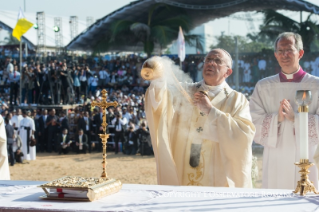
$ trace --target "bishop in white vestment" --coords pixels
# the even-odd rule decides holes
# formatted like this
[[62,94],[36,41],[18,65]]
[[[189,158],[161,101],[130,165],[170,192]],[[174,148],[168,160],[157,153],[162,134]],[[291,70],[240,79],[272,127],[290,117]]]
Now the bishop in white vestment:
[[[30,111],[25,111],[23,112],[23,116],[24,118],[20,121],[19,128],[19,135],[21,139],[22,143],[22,151],[24,155],[25,156],[23,156],[25,160],[35,160],[36,158],[36,146],[31,147],[28,142],[30,142],[30,139],[34,136],[35,126],[34,122],[32,118],[28,117],[29,114],[30,116]],[[28,136],[29,134],[29,140],[28,138],[27,134]]]
[[[232,90],[224,80],[232,73],[230,55],[223,49],[214,49],[206,56],[203,72],[204,81],[196,83],[181,83],[185,90],[194,101],[194,105],[183,98],[181,93],[168,83],[165,77],[153,80],[146,93],[145,107],[147,120],[149,125],[152,143],[156,160],[158,185],[186,185],[228,187],[252,187],[251,176],[251,162],[252,156],[251,145],[255,130],[249,111],[249,104],[244,95]],[[145,67],[158,62],[163,69],[168,69],[173,66],[172,62],[165,58],[153,57],[144,63]],[[207,91],[208,95],[204,95],[201,91]]]
[[10,180],[10,174],[8,162],[7,145],[7,140],[5,128],[5,124],[3,119],[1,115],[0,118],[0,180]]
[[[299,65],[299,61],[303,54],[301,37],[293,33],[283,33],[277,38],[275,56],[282,70],[279,74],[266,78],[258,82],[250,100],[250,106],[252,118],[256,128],[256,133],[254,141],[264,146],[263,159],[263,166],[262,187],[274,189],[295,189],[300,178],[299,168],[294,163],[300,161],[300,150],[298,105],[295,102],[295,95],[297,90],[310,90],[312,94],[312,102],[309,106],[308,134],[309,144],[309,160],[313,162],[313,157],[319,141],[319,78],[306,73],[302,69]],[[310,170],[309,178],[313,183],[318,190],[318,173],[317,169],[314,165]]]

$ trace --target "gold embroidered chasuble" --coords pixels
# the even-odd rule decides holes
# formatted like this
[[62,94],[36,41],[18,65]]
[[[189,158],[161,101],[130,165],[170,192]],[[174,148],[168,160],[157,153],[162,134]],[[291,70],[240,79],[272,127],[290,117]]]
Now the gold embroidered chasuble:
[[[164,83],[158,85],[152,82],[145,95],[145,107],[147,119],[150,130],[153,147],[157,166],[157,174],[158,184],[165,185],[188,185],[207,186],[230,187],[244,187],[248,188],[252,187],[251,178],[251,161],[252,157],[251,146],[255,131],[255,128],[251,121],[251,117],[249,111],[249,104],[244,95],[233,90],[226,84],[224,89],[213,98],[210,99],[214,107],[209,114],[203,114],[195,107],[181,97],[181,93],[174,92],[174,88],[169,87]],[[191,147],[193,143],[201,144],[199,165],[193,168],[190,164]],[[189,84],[181,84],[192,97],[196,91],[203,90],[201,85],[203,82]]]

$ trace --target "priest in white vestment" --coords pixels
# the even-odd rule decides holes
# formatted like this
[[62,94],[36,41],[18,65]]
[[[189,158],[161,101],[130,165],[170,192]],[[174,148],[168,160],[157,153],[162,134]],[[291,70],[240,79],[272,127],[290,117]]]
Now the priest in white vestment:
[[[295,101],[295,95],[297,90],[310,90],[312,94],[312,102],[309,106],[308,138],[309,140],[309,160],[313,162],[313,157],[319,141],[319,78],[306,73],[302,69],[298,63],[304,54],[302,40],[300,35],[293,33],[282,33],[277,38],[275,44],[275,56],[281,68],[281,72],[275,75],[264,79],[258,82],[250,100],[250,106],[252,118],[256,128],[256,133],[254,141],[264,146],[263,159],[263,166],[262,187],[274,189],[295,189],[300,178],[299,168],[294,163],[300,161],[300,150],[298,106]],[[310,170],[309,178],[313,183],[318,190],[318,173],[317,169],[314,165]]]
[[0,118],[0,180],[10,180],[10,174],[8,162],[7,145],[7,140],[5,128],[5,124],[3,119],[1,115]]
[[[23,111],[23,118],[20,122],[19,127],[19,135],[21,139],[22,143],[22,151],[24,155],[23,158],[25,160],[35,160],[36,158],[36,146],[31,147],[30,144],[30,139],[33,138],[35,130],[35,126],[34,121],[33,119],[29,117],[31,112],[29,111]],[[28,140],[28,136],[29,134],[29,138]]]
[[18,131],[20,121],[24,118],[23,117],[21,114],[21,109],[18,110],[18,113],[14,108],[13,113],[13,115],[11,119],[12,125],[16,131],[17,129]]
[[229,53],[222,49],[213,49],[205,58],[203,73],[204,80],[196,83],[170,83],[175,76],[170,70],[175,70],[175,75],[182,75],[180,70],[168,58],[154,57],[149,59],[144,63],[143,68],[152,67],[157,67],[158,73],[163,72],[162,76],[153,80],[145,95],[145,109],[157,166],[157,179],[159,185],[186,185],[228,187],[243,187],[248,188],[252,187],[251,174],[252,153],[251,146],[255,131],[249,111],[249,104],[244,95],[235,91],[229,87],[225,80],[232,72],[232,61]]

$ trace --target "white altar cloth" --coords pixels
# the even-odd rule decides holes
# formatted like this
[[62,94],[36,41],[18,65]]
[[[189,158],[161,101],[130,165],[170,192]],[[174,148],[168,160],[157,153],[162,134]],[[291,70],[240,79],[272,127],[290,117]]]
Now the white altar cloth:
[[2,180],[0,183],[0,212],[5,211],[140,211],[216,211],[264,211],[268,212],[283,211],[315,211],[319,209],[319,196],[310,196],[302,197],[295,195],[289,190],[251,189],[239,189],[208,187],[168,186],[150,185],[124,184],[122,190],[117,193],[93,202],[76,202],[39,199],[39,196],[44,195],[43,189],[36,187],[47,182],[36,181],[6,181]]

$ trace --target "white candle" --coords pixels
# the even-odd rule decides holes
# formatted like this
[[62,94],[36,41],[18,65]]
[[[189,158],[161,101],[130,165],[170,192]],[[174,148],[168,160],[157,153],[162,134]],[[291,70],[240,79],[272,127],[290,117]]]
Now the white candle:
[[308,113],[306,112],[300,112],[299,115],[299,120],[300,126],[299,124],[300,134],[300,159],[309,159],[308,152]]

